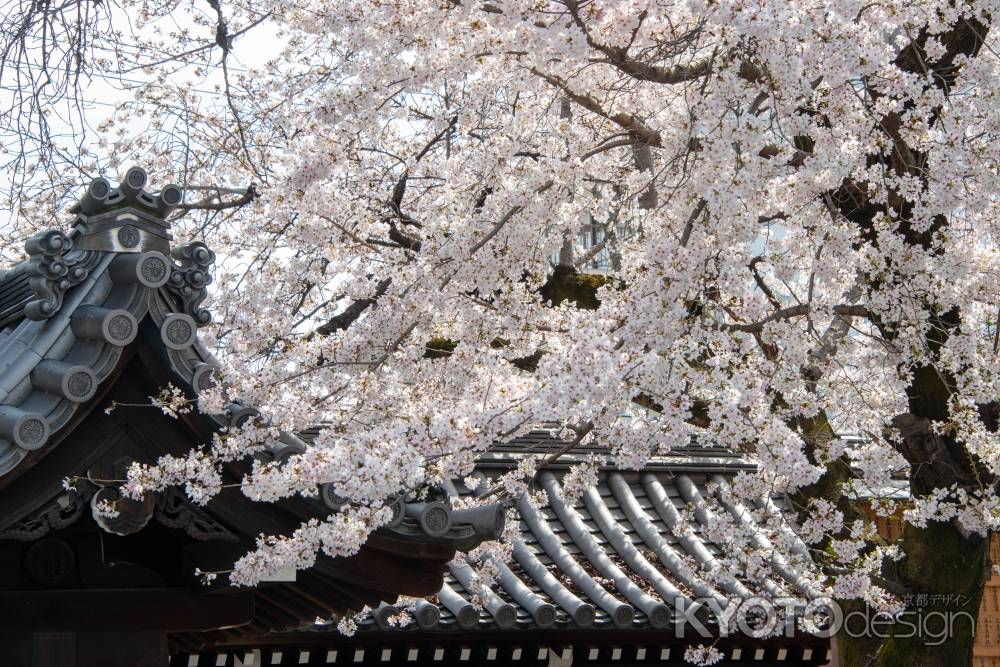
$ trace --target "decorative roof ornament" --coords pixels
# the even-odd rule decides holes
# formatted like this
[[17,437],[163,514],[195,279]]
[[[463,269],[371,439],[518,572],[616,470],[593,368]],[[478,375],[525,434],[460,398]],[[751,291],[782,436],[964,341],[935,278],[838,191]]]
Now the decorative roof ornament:
[[[43,231],[25,241],[27,260],[0,275],[0,368],[7,369],[0,381],[0,476],[13,469],[27,454],[44,448],[50,435],[66,423],[77,406],[91,399],[123,349],[136,338],[152,300],[169,297],[171,288],[180,300],[153,318],[171,352],[193,370],[207,365],[191,351],[196,342],[196,328],[210,322],[208,311],[200,307],[211,279],[208,268],[216,256],[200,242],[171,249],[166,217],[183,201],[183,191],[177,185],[167,185],[158,193],[145,192],[148,176],[142,168],[130,167],[116,188],[105,178],[95,178],[70,211],[75,215],[71,232],[54,229]],[[202,370],[197,386],[210,384],[212,377]],[[168,293],[156,298],[163,287]]]
[[191,317],[199,328],[211,323],[211,313],[200,305],[207,296],[207,287],[212,281],[210,267],[214,264],[216,256],[203,242],[194,242],[173,248],[171,255],[177,263],[172,269],[167,288],[179,298],[182,312]]
[[166,217],[183,202],[183,189],[173,184],[164,186],[159,193],[151,194],[144,190],[148,180],[147,172],[138,166],[128,169],[117,189],[112,188],[110,182],[103,178],[94,179],[79,202],[69,210],[76,215],[74,226],[75,247],[79,249],[121,253],[137,253],[153,251],[169,254],[171,237]]
[[28,239],[25,245],[29,258],[25,271],[34,297],[24,305],[24,314],[27,319],[34,320],[48,319],[60,310],[65,292],[86,279],[99,258],[98,253],[75,248],[71,239],[60,230],[45,230]]
[[[76,215],[72,232],[68,235],[60,230],[46,230],[30,238],[25,245],[29,258],[23,267],[32,294],[23,305],[24,316],[31,320],[45,320],[59,312],[66,292],[85,281],[99,262],[103,253],[127,254],[132,257],[118,259],[113,269],[119,278],[142,283],[148,287],[158,287],[171,277],[171,269],[180,273],[173,283],[179,284],[184,305],[192,303],[199,315],[194,319],[201,326],[211,320],[208,312],[196,307],[205,297],[204,287],[212,280],[206,270],[215,256],[202,243],[195,259],[185,245],[173,251],[179,254],[180,267],[169,267],[166,257],[171,252],[169,226],[164,218],[183,201],[183,191],[177,185],[167,185],[157,194],[147,193],[144,188],[148,180],[147,172],[139,167],[132,167],[127,171],[118,188],[113,188],[106,178],[93,179],[82,198],[69,210]],[[194,260],[198,271],[192,273],[189,268]]]

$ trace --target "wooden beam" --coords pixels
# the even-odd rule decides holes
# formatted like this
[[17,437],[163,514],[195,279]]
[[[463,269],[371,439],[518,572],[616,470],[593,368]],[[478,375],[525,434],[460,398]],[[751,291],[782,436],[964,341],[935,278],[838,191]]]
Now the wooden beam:
[[200,631],[244,625],[252,620],[254,611],[253,593],[249,591],[211,595],[197,595],[185,589],[130,589],[125,590],[13,591],[0,592],[0,625],[8,632],[12,630],[39,632],[107,632],[111,623],[116,633],[151,630],[171,632]]

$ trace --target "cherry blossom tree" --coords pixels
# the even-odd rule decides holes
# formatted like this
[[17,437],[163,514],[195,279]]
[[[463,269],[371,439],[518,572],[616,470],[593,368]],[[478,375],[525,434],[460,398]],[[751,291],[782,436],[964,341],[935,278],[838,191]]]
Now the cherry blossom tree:
[[[133,494],[174,483],[206,502],[220,486],[217,464],[267,447],[276,430],[325,424],[314,446],[282,463],[259,463],[242,488],[262,502],[332,484],[345,509],[290,536],[268,538],[236,565],[231,580],[251,585],[276,566],[308,567],[317,553],[350,554],[385,520],[387,501],[469,473],[477,454],[545,419],[562,422],[572,443],[596,441],[609,447],[612,464],[629,469],[694,438],[743,452],[760,464],[724,492],[737,500],[784,493],[795,509],[783,519],[760,509],[762,522],[788,522],[809,545],[811,556],[775,537],[775,552],[810,573],[816,588],[850,603],[897,610],[910,593],[964,595],[977,610],[998,508],[1000,359],[998,354],[1000,61],[990,23],[1000,7],[989,1],[517,0],[272,1],[155,6],[130,1],[121,5],[151,19],[194,11],[193,27],[136,35],[128,65],[150,77],[95,130],[103,143],[76,160],[72,180],[136,160],[184,180],[193,196],[175,225],[180,236],[205,236],[224,259],[216,280],[214,341],[228,368],[220,389],[200,399],[200,409],[217,413],[232,399],[259,407],[269,421],[226,434],[188,459],[134,468],[125,489]],[[938,648],[897,637],[878,643],[842,640],[845,664],[970,663],[973,629],[956,625],[957,635]],[[64,202],[44,177],[46,197],[17,192],[21,227],[48,223]],[[901,513],[907,525],[898,544],[885,544],[853,498],[873,494],[879,514]],[[527,493],[544,458],[511,473],[488,497]],[[718,530],[732,567],[751,572],[739,525]],[[265,28],[281,43],[265,66],[238,65]],[[908,479],[913,500],[901,506],[877,497],[894,477]],[[100,76],[121,76],[124,49],[118,41]],[[587,485],[599,460],[573,472],[568,487]]]

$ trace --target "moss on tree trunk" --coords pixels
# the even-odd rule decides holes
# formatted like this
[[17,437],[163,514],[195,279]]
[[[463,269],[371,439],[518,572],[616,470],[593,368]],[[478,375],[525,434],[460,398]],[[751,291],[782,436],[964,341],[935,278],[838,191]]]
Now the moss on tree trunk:
[[[906,525],[903,536],[903,546],[907,556],[899,568],[899,581],[913,593],[906,617],[923,629],[922,636],[905,636],[913,633],[908,626],[897,625],[875,654],[874,664],[880,667],[896,667],[902,665],[918,665],[926,667],[971,665],[978,613],[988,572],[988,538],[962,535],[953,522],[932,522],[925,529]],[[845,665],[866,664],[844,661]]]
[[599,307],[600,303],[597,297],[597,290],[611,279],[603,275],[585,274],[579,273],[571,267],[557,266],[540,290],[542,297],[554,305],[558,305],[565,301],[571,301],[577,308],[588,309],[595,309]]

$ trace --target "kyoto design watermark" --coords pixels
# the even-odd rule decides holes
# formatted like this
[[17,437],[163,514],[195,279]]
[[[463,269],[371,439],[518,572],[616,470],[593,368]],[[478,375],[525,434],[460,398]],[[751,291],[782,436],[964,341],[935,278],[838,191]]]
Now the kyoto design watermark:
[[867,605],[847,611],[836,601],[829,598],[817,598],[806,603],[799,599],[753,597],[727,603],[715,598],[702,598],[691,601],[679,600],[677,604],[676,630],[681,638],[687,631],[704,638],[740,634],[756,637],[794,636],[803,632],[824,639],[842,632],[853,638],[915,638],[930,646],[940,645],[960,632],[970,632],[975,637],[976,619],[972,612],[963,608],[972,600],[964,596],[922,595],[904,600],[905,609],[896,613],[874,609]]

